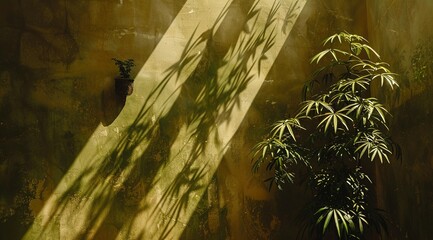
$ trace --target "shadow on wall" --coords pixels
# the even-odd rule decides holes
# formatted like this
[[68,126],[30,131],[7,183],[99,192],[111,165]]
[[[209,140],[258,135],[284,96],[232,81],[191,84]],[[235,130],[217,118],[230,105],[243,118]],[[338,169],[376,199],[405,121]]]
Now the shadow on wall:
[[[99,123],[100,100],[99,96],[107,70],[112,64],[110,58],[125,51],[125,47],[107,48],[112,45],[123,46],[125,41],[129,43],[136,39],[141,39],[142,35],[154,37],[135,44],[128,44],[133,49],[139,47],[142,51],[131,57],[144,62],[187,0],[149,1],[134,4],[135,10],[144,9],[140,14],[135,12],[122,19],[115,17],[125,9],[129,9],[134,2],[130,1],[121,6],[116,2],[107,3],[97,2],[73,2],[65,0],[46,2],[24,0],[20,1],[6,0],[0,3],[0,29],[2,33],[0,39],[0,156],[0,230],[11,239],[20,239],[31,222],[34,214],[30,208],[38,210],[43,201],[49,197],[53,189],[67,171],[75,158]],[[145,21],[147,25],[136,29],[140,34],[130,41],[130,34],[120,38],[121,32],[113,36],[112,29],[121,30],[129,25],[129,21],[136,23]],[[159,12],[161,16],[154,17],[155,12]],[[139,17],[148,18],[140,21]]]
[[124,94],[120,94],[116,89],[115,81],[111,81],[102,91],[101,96],[101,122],[103,126],[108,126],[113,123],[117,117],[118,117],[122,110],[125,105],[128,95]]
[[[263,27],[257,28],[257,16],[260,11],[253,2],[249,0],[250,9],[246,15],[245,22],[249,29],[236,29],[238,43],[222,50],[217,48],[215,37],[216,28],[222,20],[222,26],[230,25],[230,21],[223,21],[224,14],[232,14],[229,7],[225,8],[211,28],[197,36],[195,32],[189,39],[179,61],[167,70],[164,78],[151,92],[137,117],[128,128],[126,133],[100,166],[90,164],[54,203],[52,209],[44,219],[34,224],[41,224],[41,231],[29,233],[29,238],[38,239],[58,231],[58,222],[60,218],[69,218],[76,208],[86,212],[81,221],[82,228],[74,238],[85,238],[94,236],[109,214],[115,215],[118,210],[112,207],[127,202],[128,208],[120,209],[125,215],[115,221],[117,229],[127,229],[122,234],[126,237],[143,237],[148,229],[143,228],[137,233],[137,229],[133,229],[135,219],[138,214],[153,207],[150,217],[162,220],[157,239],[165,239],[179,223],[178,219],[197,190],[207,187],[201,183],[207,172],[207,166],[205,162],[199,167],[193,167],[193,162],[206,149],[208,140],[212,138],[218,143],[219,136],[208,136],[218,124],[231,121],[229,112],[238,105],[240,100],[238,96],[252,79],[252,66],[260,66],[260,62],[265,58],[265,53],[274,45],[275,31],[272,27],[279,4],[274,4]],[[157,175],[158,170],[165,166],[170,158],[176,157],[177,152],[172,150],[174,142],[182,131],[188,132],[184,147],[190,146],[192,150],[179,166],[183,169],[176,175],[155,207],[141,204],[150,189],[165,178]],[[152,107],[159,98],[170,80],[183,74],[183,69],[198,61],[196,69],[182,85],[171,94],[179,91],[179,96],[171,109],[159,109],[160,116],[152,116]],[[204,52],[197,55],[193,50],[200,44],[206,44]],[[134,155],[139,147],[147,149],[138,156]],[[141,146],[144,142],[149,142],[148,146]]]
[[[194,161],[204,152],[211,137],[218,143],[221,136],[211,134],[216,126],[231,120],[230,112],[240,103],[239,95],[253,78],[252,71],[256,63],[260,62],[265,54],[273,45],[275,33],[271,26],[275,20],[274,15],[279,7],[276,3],[270,11],[267,21],[262,29],[256,27],[256,18],[260,11],[256,8],[257,2],[248,1],[251,8],[246,15],[245,24],[249,23],[250,30],[246,34],[240,35],[245,29],[237,29],[236,38],[229,49],[218,49],[216,45],[219,41],[212,36],[207,40],[203,58],[192,75],[183,85],[179,96],[170,113],[160,120],[160,131],[162,138],[154,138],[148,149],[155,149],[156,151],[150,150],[145,160],[154,156],[161,156],[165,163],[172,153],[160,148],[161,145],[171,147],[184,126],[189,130],[189,136],[185,141],[192,145],[191,150],[185,161],[181,171],[177,173],[166,191],[162,193],[162,197],[151,212],[150,218],[162,218],[158,239],[166,239],[176,226],[184,227],[189,223],[178,221],[181,215],[198,190],[209,187],[202,183],[203,178],[213,178],[209,176],[207,163],[203,162],[199,168],[193,166]],[[220,29],[224,30],[232,23],[228,20],[222,23]],[[133,224],[129,224],[129,231],[123,236],[130,237]],[[144,206],[133,212],[138,215],[148,206]],[[146,239],[145,233],[146,229],[142,229],[138,236]],[[136,216],[131,216],[129,221],[134,222]],[[142,177],[145,170],[143,167],[141,173]],[[230,19],[230,10],[226,19]],[[261,45],[264,50],[257,50]],[[132,233],[134,239],[138,234]],[[219,234],[223,235],[228,233],[220,232]],[[154,178],[154,182],[160,179]],[[210,236],[201,236],[205,238]]]
[[[268,192],[267,187],[263,181],[270,177],[270,172],[264,171],[256,175],[251,175],[250,149],[262,139],[268,129],[262,126],[270,125],[280,119],[291,117],[286,114],[295,112],[301,99],[301,94],[305,81],[311,78],[310,74],[314,71],[314,66],[309,64],[309,59],[320,50],[322,40],[332,33],[344,30],[355,30],[358,34],[367,35],[367,29],[364,25],[365,16],[364,1],[343,2],[335,0],[331,1],[307,1],[303,11],[300,15],[277,58],[238,131],[232,141],[237,146],[230,149],[221,163],[222,167],[217,171],[220,177],[218,180],[220,191],[223,195],[222,203],[227,212],[232,239],[235,233],[235,239],[288,239],[295,238],[301,226],[298,216],[298,209],[302,209],[310,196],[308,192],[303,187],[296,184],[288,186],[286,190],[282,192],[274,188],[272,192]],[[283,22],[288,23],[294,20],[289,18]],[[286,16],[293,15],[288,12]]]
[[[192,62],[198,59],[197,55],[191,55],[190,50],[206,39],[202,37],[197,39],[193,42],[193,37],[192,35],[181,59],[178,63],[180,65],[167,70],[167,73],[163,80],[152,92],[147,98],[146,103],[140,111],[138,116],[127,130],[127,133],[119,141],[117,145],[111,152],[108,158],[104,160],[101,166],[90,166],[83,170],[70,186],[62,194],[55,203],[56,205],[50,213],[48,219],[44,221],[42,230],[35,236],[29,238],[40,238],[59,231],[56,222],[58,218],[63,217],[69,209],[79,209],[81,204],[88,204],[91,211],[87,211],[84,218],[86,229],[79,229],[80,233],[76,238],[85,238],[89,235],[94,233],[94,226],[100,224],[100,216],[106,215],[106,211],[109,210],[114,199],[123,186],[125,173],[129,179],[131,168],[137,167],[141,159],[131,163],[133,152],[145,139],[149,140],[158,135],[158,125],[148,116],[152,105],[152,98],[157,98],[165,86],[171,78],[182,71],[181,66]],[[151,175],[157,169],[156,164],[146,159],[146,172]]]

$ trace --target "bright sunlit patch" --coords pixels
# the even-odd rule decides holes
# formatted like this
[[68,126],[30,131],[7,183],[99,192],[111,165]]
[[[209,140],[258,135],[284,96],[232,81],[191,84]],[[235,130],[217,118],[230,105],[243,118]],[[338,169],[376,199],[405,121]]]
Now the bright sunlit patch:
[[[271,1],[259,1],[250,11],[260,8],[260,13],[249,20],[251,31],[241,33],[235,46],[229,50],[224,58],[225,63],[218,69],[215,80],[211,77],[205,81],[214,83],[209,87],[205,84],[196,98],[193,119],[182,127],[170,150],[171,154],[166,165],[160,169],[156,175],[154,186],[141,202],[139,210],[133,218],[122,229],[118,239],[178,239],[181,235],[218,166],[232,138],[242,121],[288,35],[279,31],[283,27],[287,28],[285,32],[289,33],[305,2],[288,1],[281,5],[277,2]],[[280,20],[286,17],[291,8],[295,17],[290,23]],[[204,138],[199,135],[203,132],[207,133]]]
[[[231,0],[208,1],[188,0],[137,76],[135,82],[135,91],[116,120],[108,127],[99,126],[74,162],[40,212],[24,239],[69,239],[92,238],[112,208],[118,194],[131,179],[143,182],[149,180],[149,187],[138,201],[136,211],[125,219],[118,239],[178,239],[182,233],[218,166],[230,141],[248,110],[306,1],[283,0],[279,1],[269,0],[258,1],[252,6],[248,32],[242,32],[233,48],[229,49],[219,67],[204,81],[199,77],[207,72],[199,72],[203,68],[210,68],[202,59],[210,55],[206,47],[227,13]],[[191,95],[186,89],[198,93],[185,103],[180,98]],[[142,170],[150,172],[153,168],[149,163],[156,165],[153,175],[142,177]],[[180,128],[175,128],[166,120],[179,119]],[[164,150],[152,156],[155,146]],[[193,82],[202,80],[196,90]],[[290,22],[285,16],[294,16]],[[255,14],[254,9],[261,10]]]
[[[197,53],[205,47],[199,35],[210,28],[217,22],[224,8],[231,0],[203,4],[200,0],[189,0],[185,4],[135,79],[135,93],[129,97],[123,111],[111,125],[107,127],[100,125],[95,131],[40,212],[23,239],[68,239],[91,238],[107,215],[116,194],[133,169],[137,159],[143,152],[149,143],[149,138],[142,135],[153,134],[148,131],[156,126],[157,119],[165,115],[170,109],[172,103],[176,100],[179,88],[195,68],[200,57]],[[187,13],[192,9],[196,9],[194,13]]]

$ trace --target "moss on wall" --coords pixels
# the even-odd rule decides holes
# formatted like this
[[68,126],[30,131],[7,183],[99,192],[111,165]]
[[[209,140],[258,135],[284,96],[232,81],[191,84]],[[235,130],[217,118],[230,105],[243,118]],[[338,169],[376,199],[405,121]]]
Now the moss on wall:
[[[118,236],[126,236],[135,219],[150,206],[141,204],[150,191],[164,199],[162,189],[152,189],[160,178],[158,171],[167,167],[168,159],[179,157],[183,169],[176,176],[178,189],[206,189],[199,200],[188,195],[189,204],[198,204],[190,220],[184,223],[159,215],[161,227],[181,229],[181,239],[283,239],[297,235],[299,227],[296,214],[308,196],[300,187],[292,186],[286,192],[269,191],[263,181],[268,173],[253,175],[250,171],[250,150],[266,130],[264,126],[286,116],[297,108],[303,83],[309,79],[312,68],[308,60],[319,49],[321,40],[332,33],[345,30],[368,37],[403,80],[399,100],[384,94],[394,105],[393,133],[403,149],[405,160],[401,165],[393,164],[390,171],[379,168],[378,201],[394,218],[393,236],[406,235],[414,239],[433,238],[428,219],[433,215],[430,171],[433,166],[433,153],[429,148],[431,128],[431,101],[432,47],[429,43],[432,4],[427,1],[366,1],[310,0],[300,9],[297,1],[281,1],[283,9],[288,9],[279,19],[282,24],[275,32],[276,36],[289,34],[278,53],[264,56],[273,63],[257,96],[242,99],[252,104],[230,143],[216,172],[202,175],[202,169],[184,163],[193,162],[194,152],[185,154],[180,139],[187,125],[190,130],[197,126],[195,148],[204,153],[215,125],[239,116],[217,115],[213,111],[228,103],[234,109],[241,104],[233,97],[247,88],[248,84],[220,89],[224,94],[215,91],[222,69],[230,69],[238,63],[227,64],[226,59],[244,59],[232,52],[238,42],[249,40],[240,36],[255,32],[249,13],[256,1],[236,0],[228,4],[228,11],[215,33],[206,36],[200,58],[187,58],[193,51],[185,53],[178,63],[178,78],[186,81],[174,96],[179,97],[161,119],[151,115],[145,122],[150,125],[138,125],[129,132],[125,126],[135,119],[130,112],[120,112],[126,103],[128,110],[141,107],[136,100],[115,99],[113,85],[116,69],[110,58],[134,58],[138,66],[133,75],[149,60],[162,39],[172,38],[157,50],[167,58],[148,66],[144,78],[151,82],[136,85],[149,87],[167,71],[161,68],[183,51],[176,48],[193,38],[180,29],[194,30],[198,19],[188,20],[195,9],[206,9],[207,4],[199,1],[158,0],[74,1],[5,0],[0,3],[0,181],[0,231],[7,234],[7,239],[19,239],[24,235],[37,216],[66,178],[81,177],[69,172],[92,166],[101,167],[95,176],[87,175],[70,186],[64,196],[65,206],[76,206],[85,201],[83,191],[93,192],[98,184],[111,180],[112,191],[101,192],[88,221],[95,219],[96,229],[77,229],[67,220],[74,218],[74,211],[62,212],[59,206],[48,231],[54,240],[71,233],[100,239],[113,239]],[[78,157],[89,148],[102,148],[106,138],[112,139],[114,149],[101,165],[92,165],[94,158]],[[146,149],[139,154],[139,162],[126,177],[120,174],[140,148]],[[190,76],[182,76],[181,66],[184,59],[198,59]],[[133,139],[141,139],[149,145],[128,143],[125,132]],[[120,113],[127,117],[117,126],[110,125]],[[167,36],[166,32],[176,19],[179,28]],[[117,140],[130,148],[115,146]],[[83,186],[89,178],[93,185]],[[149,110],[158,113],[157,105]],[[214,24],[202,21],[200,26]],[[302,10],[299,16],[290,14]]]

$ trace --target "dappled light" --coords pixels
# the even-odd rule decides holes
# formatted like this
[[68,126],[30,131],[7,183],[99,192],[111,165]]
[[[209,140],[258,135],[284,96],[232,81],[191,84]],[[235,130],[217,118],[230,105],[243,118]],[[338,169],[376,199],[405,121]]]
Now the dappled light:
[[[277,26],[283,24],[276,17],[288,14],[278,1],[250,1],[250,8],[244,20],[248,30],[240,29],[236,34],[238,40],[222,51],[216,52],[214,36],[220,27],[231,23],[224,21],[232,3],[219,3],[213,8],[214,23],[207,12],[206,17],[207,24],[201,23],[191,29],[189,38],[185,43],[179,42],[179,60],[169,66],[161,73],[155,73],[152,66],[173,58],[173,52],[166,56],[165,41],[172,41],[170,34],[185,23],[184,19],[176,19],[137,76],[135,91],[116,120],[109,127],[99,127],[90,140],[43,209],[25,238],[29,239],[52,235],[58,221],[63,219],[76,225],[60,235],[72,238],[92,237],[110,212],[113,204],[125,197],[126,189],[133,189],[140,185],[144,190],[135,198],[139,207],[132,211],[132,217],[125,221],[119,233],[120,238],[164,239],[179,236],[213,175],[232,137],[241,121],[272,63],[267,55],[275,55],[287,35],[277,33]],[[187,2],[179,15],[184,11],[189,11]],[[136,108],[138,101],[142,106],[140,110]],[[101,135],[107,135],[101,143]],[[113,136],[117,131],[124,134]],[[217,8],[221,9],[218,14],[214,12]],[[179,115],[186,110],[187,115]],[[151,79],[160,76],[159,80]]]
[[273,0],[170,0],[60,1],[4,0],[0,5],[0,173],[0,228],[2,239],[161,239],[379,239],[433,239],[430,218],[433,214],[431,133],[433,60],[432,29],[428,23],[433,22],[433,3],[426,0],[341,1]]

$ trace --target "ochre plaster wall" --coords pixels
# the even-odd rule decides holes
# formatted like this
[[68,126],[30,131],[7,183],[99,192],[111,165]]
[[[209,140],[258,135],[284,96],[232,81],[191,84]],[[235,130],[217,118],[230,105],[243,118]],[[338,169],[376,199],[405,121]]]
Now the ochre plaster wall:
[[134,58],[138,66],[144,63],[175,17],[185,1],[61,1],[12,1],[6,0],[0,2],[0,113],[0,155],[1,197],[0,201],[1,235],[8,239],[19,239],[26,231],[42,207],[84,146],[100,122],[104,122],[104,108],[111,108],[102,105],[102,92],[112,92],[113,78],[117,74],[111,58]]
[[393,162],[390,167],[377,165],[377,197],[379,207],[387,211],[393,222],[390,229],[392,233],[390,239],[433,239],[432,223],[433,205],[433,151],[431,147],[433,130],[432,118],[433,110],[433,45],[431,40],[433,36],[432,20],[433,2],[426,0],[404,1],[367,1],[369,39],[374,47],[380,52],[384,61],[390,63],[392,70],[399,74],[400,89],[397,94],[378,92],[392,108],[392,135],[395,141],[401,145],[403,156],[402,162]]
[[[426,53],[432,54],[433,45],[426,44],[433,33],[428,26],[432,4],[427,1],[347,1],[331,0],[281,1],[283,15],[278,15],[279,28],[275,32],[282,50],[267,54],[263,68],[267,73],[258,95],[248,93],[239,100],[252,105],[240,114],[215,115],[212,111],[221,107],[213,102],[223,97],[215,94],[207,83],[230,69],[237,62],[226,65],[225,60],[242,59],[249,54],[239,57],[233,49],[240,51],[239,42],[260,27],[252,27],[248,13],[255,6],[252,0],[221,1],[219,5],[211,1],[160,0],[72,1],[5,0],[0,3],[0,219],[0,233],[7,239],[19,239],[28,231],[27,239],[42,235],[45,239],[86,238],[105,239],[145,237],[150,232],[165,233],[178,232],[175,238],[190,239],[294,239],[299,229],[297,215],[309,195],[295,184],[283,192],[274,189],[269,192],[263,182],[268,173],[252,174],[250,170],[251,148],[262,136],[268,124],[285,117],[297,108],[303,83],[308,80],[313,69],[308,60],[318,50],[324,37],[343,30],[366,36],[395,70],[403,76],[400,99],[389,98],[390,103],[395,104],[393,132],[402,146],[406,158],[401,165],[393,163],[391,171],[385,171],[378,165],[378,204],[389,212],[396,224],[394,234],[408,235],[410,239],[432,238],[428,220],[432,213],[431,174],[433,155],[429,147],[431,97],[430,93],[433,64]],[[167,73],[165,67],[179,58],[184,61],[187,74],[179,70],[182,91],[173,91],[173,108],[162,113],[165,117],[150,114],[140,119],[130,113],[141,107],[141,100],[160,77]],[[222,131],[222,135],[236,132],[221,156],[223,161],[212,161],[220,153],[203,150],[197,159],[208,160],[217,172],[189,165],[194,152],[185,152],[184,147],[209,148],[207,144],[188,144],[188,136],[198,137],[203,142],[225,137],[213,133],[213,127],[231,118],[239,118],[239,127]],[[152,222],[146,218],[146,210],[159,205],[153,198],[148,201],[142,200],[154,196],[162,202],[170,202],[159,184],[169,178],[176,174],[175,181],[181,181],[170,192],[187,191],[187,202],[175,201],[175,213],[185,214],[190,204],[195,206],[187,223],[163,216]],[[125,101],[113,94],[113,79],[117,73],[111,57],[135,59],[137,66],[132,74],[138,74],[135,93]],[[197,26],[195,37],[211,26],[218,21],[213,34],[191,50],[192,63],[186,63],[182,51]],[[415,77],[412,61],[421,66],[428,65],[427,78]],[[229,9],[221,22],[216,20],[219,11],[212,14],[212,10],[223,9],[225,1]],[[91,201],[94,213],[81,215],[86,203]],[[262,0],[264,13],[272,8],[272,1]],[[131,168],[123,166],[131,157],[137,160]],[[45,214],[51,205],[59,205],[53,214]],[[128,134],[140,143],[128,145]],[[124,141],[130,151],[118,151]],[[192,136],[183,128],[186,123],[193,131]],[[196,102],[201,93],[209,100]],[[96,190],[99,185],[113,190]],[[158,113],[158,107],[151,107],[151,113]],[[134,124],[134,120],[154,126]],[[142,65],[148,72],[139,72]],[[109,156],[98,158],[89,154]],[[301,15],[289,15],[299,10]],[[175,171],[186,167],[188,171]],[[200,184],[187,184],[195,180]],[[168,195],[174,199],[181,196]]]
[[250,170],[252,157],[251,150],[256,143],[260,141],[268,130],[269,125],[276,121],[287,117],[297,110],[301,97],[302,88],[305,82],[311,78],[311,73],[315,70],[315,66],[309,63],[312,56],[320,50],[323,39],[333,33],[347,30],[362,35],[367,35],[365,5],[365,1],[348,1],[342,2],[337,0],[308,1],[284,45],[244,120],[232,142],[232,147],[225,156],[217,173],[218,186],[222,194],[223,205],[227,210],[228,230],[233,239],[295,239],[301,226],[299,219],[299,212],[304,207],[309,195],[304,188],[296,185],[288,185],[284,193],[274,188],[269,192],[268,187],[263,181],[269,177],[269,172],[264,171],[257,175],[252,175]]

